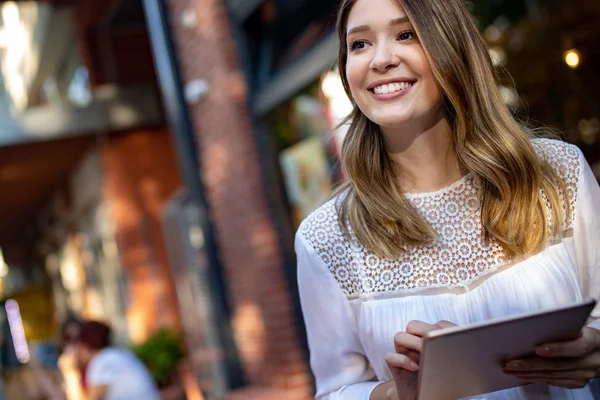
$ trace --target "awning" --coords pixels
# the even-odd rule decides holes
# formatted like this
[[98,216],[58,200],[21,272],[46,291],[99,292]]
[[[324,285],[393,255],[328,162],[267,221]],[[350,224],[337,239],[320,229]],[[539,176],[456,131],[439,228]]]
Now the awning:
[[262,116],[306,86],[316,79],[325,71],[332,67],[337,60],[338,48],[338,41],[335,34],[330,34],[311,49],[298,60],[275,76],[264,88],[259,91],[253,100],[253,108],[257,115]]

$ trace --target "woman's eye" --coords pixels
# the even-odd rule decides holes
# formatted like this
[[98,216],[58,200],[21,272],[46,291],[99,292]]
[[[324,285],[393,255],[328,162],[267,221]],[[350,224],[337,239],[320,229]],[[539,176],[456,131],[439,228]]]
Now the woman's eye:
[[407,31],[400,33],[398,37],[399,40],[404,41],[414,39],[415,35],[413,31]]
[[350,50],[353,51],[364,49],[366,46],[366,42],[361,40],[357,40],[357,41],[352,42],[350,46]]

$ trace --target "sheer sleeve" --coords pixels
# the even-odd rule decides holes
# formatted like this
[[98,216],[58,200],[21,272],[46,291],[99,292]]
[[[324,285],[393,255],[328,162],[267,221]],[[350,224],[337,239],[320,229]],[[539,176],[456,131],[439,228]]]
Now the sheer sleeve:
[[[578,151],[580,159],[580,170],[577,185],[577,198],[573,223],[574,234],[577,262],[579,266],[582,291],[584,296],[600,300],[600,187],[591,169],[582,153]],[[600,330],[600,305],[598,305],[592,313],[590,326]]]
[[301,304],[305,322],[310,352],[310,364],[316,380],[316,400],[368,400],[372,391],[380,382],[371,381],[375,375],[365,355],[357,334],[356,321],[350,302],[321,258],[299,230],[296,236],[295,246],[298,260],[298,282]]

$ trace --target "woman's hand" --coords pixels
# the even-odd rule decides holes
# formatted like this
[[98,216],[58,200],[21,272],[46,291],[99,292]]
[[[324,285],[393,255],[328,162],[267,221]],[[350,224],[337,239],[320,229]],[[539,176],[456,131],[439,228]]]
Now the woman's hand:
[[511,361],[505,365],[505,372],[510,375],[529,382],[538,383],[567,388],[581,388],[587,385],[589,381],[595,377],[600,369],[600,331],[595,329],[586,327],[577,339],[570,341],[548,344],[537,347],[535,351],[537,356],[531,358]]
[[396,353],[391,353],[386,356],[386,362],[392,374],[394,383],[387,391],[387,398],[390,400],[412,400],[416,399],[420,354],[422,350],[423,336],[429,332],[457,325],[447,321],[441,321],[433,325],[419,321],[412,321],[407,325],[406,332],[400,332],[395,335],[394,340],[394,345]]

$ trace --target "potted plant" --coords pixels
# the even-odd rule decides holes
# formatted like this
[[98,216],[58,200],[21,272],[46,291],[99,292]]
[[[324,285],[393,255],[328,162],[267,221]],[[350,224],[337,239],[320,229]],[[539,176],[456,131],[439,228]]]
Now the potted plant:
[[177,366],[184,356],[184,352],[178,336],[169,328],[161,328],[144,342],[138,345],[133,346],[132,350],[141,361],[146,365],[159,388],[164,388],[172,384],[177,372]]

